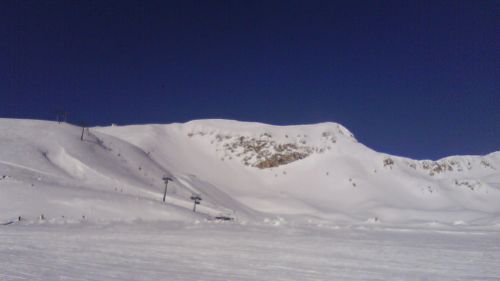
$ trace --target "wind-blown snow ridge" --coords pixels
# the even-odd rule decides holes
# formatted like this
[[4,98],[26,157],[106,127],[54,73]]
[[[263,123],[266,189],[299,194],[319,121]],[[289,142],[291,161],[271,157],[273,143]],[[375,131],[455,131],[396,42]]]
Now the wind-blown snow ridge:
[[[268,221],[278,217],[280,222],[352,222],[435,225],[440,224],[467,226],[484,225],[500,225],[500,151],[483,156],[452,156],[435,161],[410,159],[376,152],[358,142],[350,131],[338,123],[323,123],[311,125],[277,126],[266,124],[213,119],[192,121],[183,124],[115,126],[90,128],[84,131],[84,141],[80,140],[82,128],[68,124],[45,121],[0,119],[0,222],[21,216],[34,221],[41,214],[57,221],[90,219],[101,220],[179,220],[222,217],[245,221]],[[168,185],[166,203],[161,202],[164,189],[163,176],[170,176],[175,180]],[[196,214],[192,212],[193,202],[189,199],[194,193],[203,197]]]

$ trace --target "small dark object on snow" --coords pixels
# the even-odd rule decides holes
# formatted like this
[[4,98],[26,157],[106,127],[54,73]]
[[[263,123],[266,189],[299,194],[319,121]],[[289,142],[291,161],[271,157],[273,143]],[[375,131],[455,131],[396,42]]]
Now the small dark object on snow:
[[215,219],[217,220],[226,221],[230,221],[234,220],[234,218],[225,216],[216,216]]

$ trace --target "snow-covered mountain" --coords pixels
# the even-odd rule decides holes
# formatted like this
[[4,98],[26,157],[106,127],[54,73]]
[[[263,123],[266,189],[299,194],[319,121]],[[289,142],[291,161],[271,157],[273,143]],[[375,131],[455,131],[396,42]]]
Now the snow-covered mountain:
[[[47,220],[58,222],[89,220],[179,220],[223,217],[243,221],[282,223],[291,222],[341,222],[406,224],[495,225],[500,225],[500,151],[483,156],[454,156],[435,161],[425,160],[421,161],[379,153],[358,142],[350,131],[336,123],[295,126],[279,126],[223,120],[200,120],[181,124],[118,126],[87,128],[83,132],[81,127],[63,123],[29,120],[0,119],[0,223],[20,216],[34,222],[42,213]],[[162,202],[164,187],[163,177],[170,177],[174,180],[168,184],[166,203]],[[203,199],[194,214],[191,195],[198,195]]]

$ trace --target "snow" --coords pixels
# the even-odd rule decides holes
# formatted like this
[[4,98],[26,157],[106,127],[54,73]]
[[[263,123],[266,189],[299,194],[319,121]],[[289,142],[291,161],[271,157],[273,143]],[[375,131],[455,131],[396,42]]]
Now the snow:
[[402,229],[366,228],[342,226],[331,228],[315,226],[300,226],[243,225],[231,223],[202,223],[137,222],[129,224],[94,224],[16,226],[0,229],[0,280],[261,280],[499,280],[500,276],[500,246],[498,233]]
[[[493,262],[499,258],[500,208],[500,151],[482,156],[452,156],[435,161],[410,159],[377,152],[358,142],[349,130],[336,123],[289,126],[280,126],[224,120],[197,120],[182,124],[117,126],[87,128],[81,141],[82,128],[69,124],[34,120],[0,119],[0,280],[162,280],[219,280],[415,280],[500,280],[500,274]],[[287,159],[260,170],[259,163],[280,154]],[[162,202],[165,175],[174,179],[168,186],[166,202]],[[193,213],[192,195],[203,198]],[[216,216],[230,220],[224,223],[216,221]],[[301,154],[298,158],[291,157],[296,151]]]

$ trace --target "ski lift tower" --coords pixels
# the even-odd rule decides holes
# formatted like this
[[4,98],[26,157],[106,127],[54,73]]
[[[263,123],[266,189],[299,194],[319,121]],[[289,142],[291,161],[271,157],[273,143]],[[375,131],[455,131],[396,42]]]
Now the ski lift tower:
[[200,204],[202,199],[199,195],[195,194],[194,194],[189,198],[193,201],[194,205],[193,208],[193,212],[196,212],[196,205]]
[[168,183],[169,181],[173,181],[174,180],[170,177],[165,176],[161,179],[164,181],[165,185],[164,193],[163,198],[163,202],[165,202],[167,191]]

